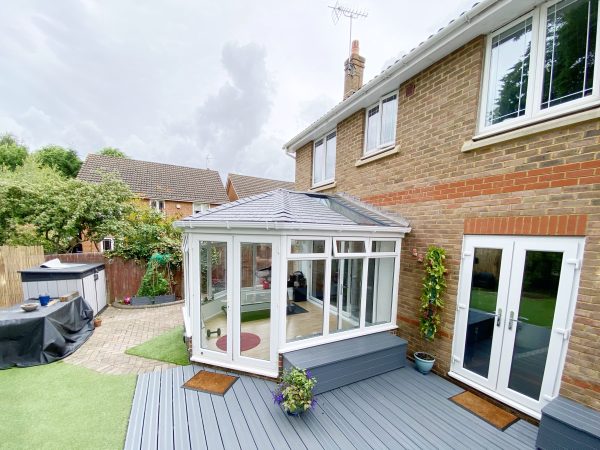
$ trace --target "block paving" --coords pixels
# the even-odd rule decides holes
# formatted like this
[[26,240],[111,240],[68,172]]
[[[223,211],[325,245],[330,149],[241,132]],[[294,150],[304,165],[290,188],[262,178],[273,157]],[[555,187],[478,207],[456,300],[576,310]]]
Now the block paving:
[[103,320],[101,326],[96,328],[93,334],[76,352],[64,359],[66,363],[85,367],[102,373],[113,374],[138,374],[176,367],[176,365],[125,354],[126,350],[149,340],[182,324],[181,304],[143,309],[121,309],[110,306],[99,315]]

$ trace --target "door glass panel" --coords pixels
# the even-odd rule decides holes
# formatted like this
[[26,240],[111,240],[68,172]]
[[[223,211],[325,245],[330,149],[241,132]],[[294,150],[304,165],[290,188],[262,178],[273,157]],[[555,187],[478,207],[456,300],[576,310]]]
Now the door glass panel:
[[302,261],[288,261],[288,268],[286,322],[286,341],[289,342],[323,335],[323,296],[325,280],[325,260],[304,260]]
[[241,261],[240,314],[240,355],[265,360],[270,360],[270,329],[271,323],[270,318],[272,297],[271,292],[272,246],[268,243],[240,243],[240,251]]
[[223,353],[227,351],[226,339],[227,331],[227,307],[229,298],[227,288],[227,242],[220,242],[200,241],[200,257],[201,323],[201,347],[207,349]]
[[526,256],[518,315],[508,326],[516,327],[516,333],[508,386],[509,388],[534,399],[539,399],[543,379],[555,310],[563,256],[562,252],[527,251]]
[[379,324],[390,323],[392,320],[392,303],[394,300],[393,295],[395,258],[379,258],[369,260],[367,284],[367,297],[365,325],[370,326]]
[[329,324],[331,333],[357,328],[359,327],[362,284],[363,259],[332,259],[330,311]]
[[500,276],[502,249],[476,248],[474,254],[468,319],[466,335],[463,367],[485,378],[488,376],[493,337],[494,332],[498,298],[498,285]]

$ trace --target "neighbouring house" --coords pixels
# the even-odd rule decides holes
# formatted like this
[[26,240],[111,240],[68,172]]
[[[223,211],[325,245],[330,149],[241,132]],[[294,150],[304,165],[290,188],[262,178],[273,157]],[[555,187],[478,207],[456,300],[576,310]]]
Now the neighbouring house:
[[[284,145],[285,152],[295,157],[295,190],[329,196],[344,192],[367,203],[394,211],[406,219],[412,229],[401,241],[403,253],[393,325],[398,324],[398,335],[408,340],[409,351],[427,350],[437,356],[436,371],[539,419],[541,408],[559,394],[600,411],[600,71],[594,60],[598,50],[598,0],[533,1],[529,0],[482,1],[363,85],[362,75],[365,62],[355,41],[345,71],[344,100]],[[447,252],[447,291],[439,336],[430,344],[419,337],[419,313],[423,265],[420,259],[430,245],[442,246]],[[358,327],[366,330],[369,274],[364,270],[361,281],[349,286],[360,313]]]
[[[202,169],[124,158],[107,156],[89,153],[80,170],[77,178],[89,182],[100,182],[105,174],[116,174],[138,197],[140,202],[170,217],[178,218],[204,211],[210,208],[228,202],[227,196],[218,172],[212,170]],[[85,241],[83,245],[83,251],[103,251],[111,250],[113,246],[113,241],[109,236],[97,244]]]
[[294,182],[285,181],[263,178],[244,175],[229,173],[227,178],[226,187],[226,192],[230,202],[247,197],[267,192],[278,189],[283,189],[294,190]]

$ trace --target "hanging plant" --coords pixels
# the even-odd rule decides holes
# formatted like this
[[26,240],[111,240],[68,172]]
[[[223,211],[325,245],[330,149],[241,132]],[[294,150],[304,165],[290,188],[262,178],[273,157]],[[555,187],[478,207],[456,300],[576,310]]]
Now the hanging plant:
[[425,272],[421,297],[420,321],[420,332],[423,337],[430,341],[434,340],[440,324],[440,315],[444,305],[442,297],[446,287],[446,282],[445,278],[447,270],[444,264],[445,258],[445,251],[442,247],[430,246],[424,258]]

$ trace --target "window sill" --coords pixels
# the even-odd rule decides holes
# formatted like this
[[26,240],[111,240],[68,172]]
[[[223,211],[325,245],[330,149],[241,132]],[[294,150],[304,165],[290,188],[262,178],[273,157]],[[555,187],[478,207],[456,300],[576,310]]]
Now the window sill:
[[400,149],[399,145],[395,147],[375,153],[370,154],[362,157],[356,161],[355,166],[357,167],[382,159],[391,155],[398,154]]
[[465,142],[462,147],[461,152],[467,152],[497,144],[550,130],[600,118],[600,110],[595,104],[594,108],[579,112],[522,126],[516,129],[506,131],[498,132],[499,134],[474,136],[471,140]]
[[312,192],[318,192],[334,188],[337,185],[335,181],[333,181],[328,183],[311,187],[310,190]]

